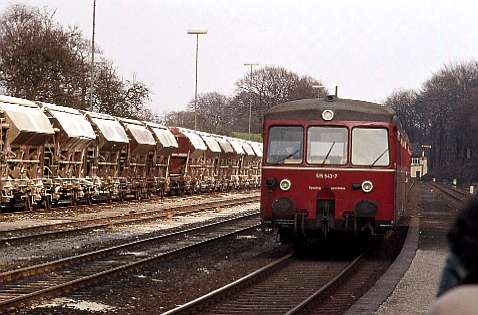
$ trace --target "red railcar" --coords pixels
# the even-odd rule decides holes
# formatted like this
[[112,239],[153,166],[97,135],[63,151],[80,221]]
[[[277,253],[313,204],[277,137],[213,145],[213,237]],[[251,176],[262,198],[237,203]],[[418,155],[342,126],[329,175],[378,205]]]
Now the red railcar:
[[322,99],[307,99],[285,103],[275,107],[265,114],[263,127],[264,153],[262,168],[261,207],[262,223],[277,230],[282,239],[303,236],[327,236],[329,232],[342,231],[357,233],[366,230],[376,233],[391,228],[397,221],[403,212],[407,196],[409,178],[410,152],[408,139],[400,124],[397,116],[391,108],[379,104],[355,100],[341,99],[334,96],[329,96]]

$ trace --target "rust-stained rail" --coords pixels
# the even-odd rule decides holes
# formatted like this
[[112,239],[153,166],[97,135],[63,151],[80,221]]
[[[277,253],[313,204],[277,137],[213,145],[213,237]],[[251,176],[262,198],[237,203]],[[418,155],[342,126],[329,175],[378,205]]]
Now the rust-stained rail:
[[144,211],[127,214],[122,214],[91,219],[58,223],[10,230],[0,232],[0,246],[11,245],[15,242],[26,241],[30,241],[34,239],[41,239],[49,237],[55,237],[66,234],[82,233],[97,229],[136,223],[142,223],[156,220],[167,217],[172,214],[175,215],[183,215],[211,209],[219,207],[228,207],[258,201],[258,196],[245,197],[186,205],[174,206],[169,208],[149,211]]
[[0,310],[9,310],[29,301],[42,297],[59,295],[102,279],[120,274],[129,270],[135,269],[154,261],[175,255],[186,250],[201,246],[207,243],[259,227],[259,214],[255,213],[204,225],[199,227],[191,228],[177,232],[149,238],[121,245],[103,249],[34,266],[24,268],[0,274]]
[[179,314],[291,314],[296,314],[303,311],[313,301],[321,298],[332,286],[341,281],[351,273],[355,267],[361,263],[365,253],[351,260],[326,260],[320,261],[299,259],[289,254],[244,277],[194,300],[164,313],[164,315]]
[[444,194],[449,198],[453,199],[455,203],[456,202],[460,204],[467,200],[471,196],[470,194],[455,188],[450,187],[446,185],[437,183],[435,182],[431,182],[430,185],[433,188],[439,191]]

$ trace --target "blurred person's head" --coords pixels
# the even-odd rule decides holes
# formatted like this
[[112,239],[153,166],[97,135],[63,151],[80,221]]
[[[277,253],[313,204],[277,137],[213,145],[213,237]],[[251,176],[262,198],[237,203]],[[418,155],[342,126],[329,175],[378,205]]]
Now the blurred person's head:
[[461,265],[466,269],[467,273],[463,283],[478,283],[478,195],[469,200],[458,214],[457,217],[448,234],[448,238],[450,243],[450,248],[453,253],[458,259]]

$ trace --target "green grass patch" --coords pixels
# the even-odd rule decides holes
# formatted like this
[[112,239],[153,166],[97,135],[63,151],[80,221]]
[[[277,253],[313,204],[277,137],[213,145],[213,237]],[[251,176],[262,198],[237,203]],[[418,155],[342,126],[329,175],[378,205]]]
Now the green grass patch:
[[[232,132],[232,137],[243,139],[245,140],[249,140],[249,134],[246,132]],[[251,141],[261,142],[262,144],[262,134],[260,133],[251,133]]]

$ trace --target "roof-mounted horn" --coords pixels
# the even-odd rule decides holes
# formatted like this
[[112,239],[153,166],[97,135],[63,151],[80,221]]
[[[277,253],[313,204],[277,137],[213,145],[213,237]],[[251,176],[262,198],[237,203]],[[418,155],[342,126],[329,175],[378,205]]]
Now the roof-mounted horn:
[[334,101],[336,98],[336,96],[334,95],[328,95],[327,97],[326,95],[326,100],[330,102]]

